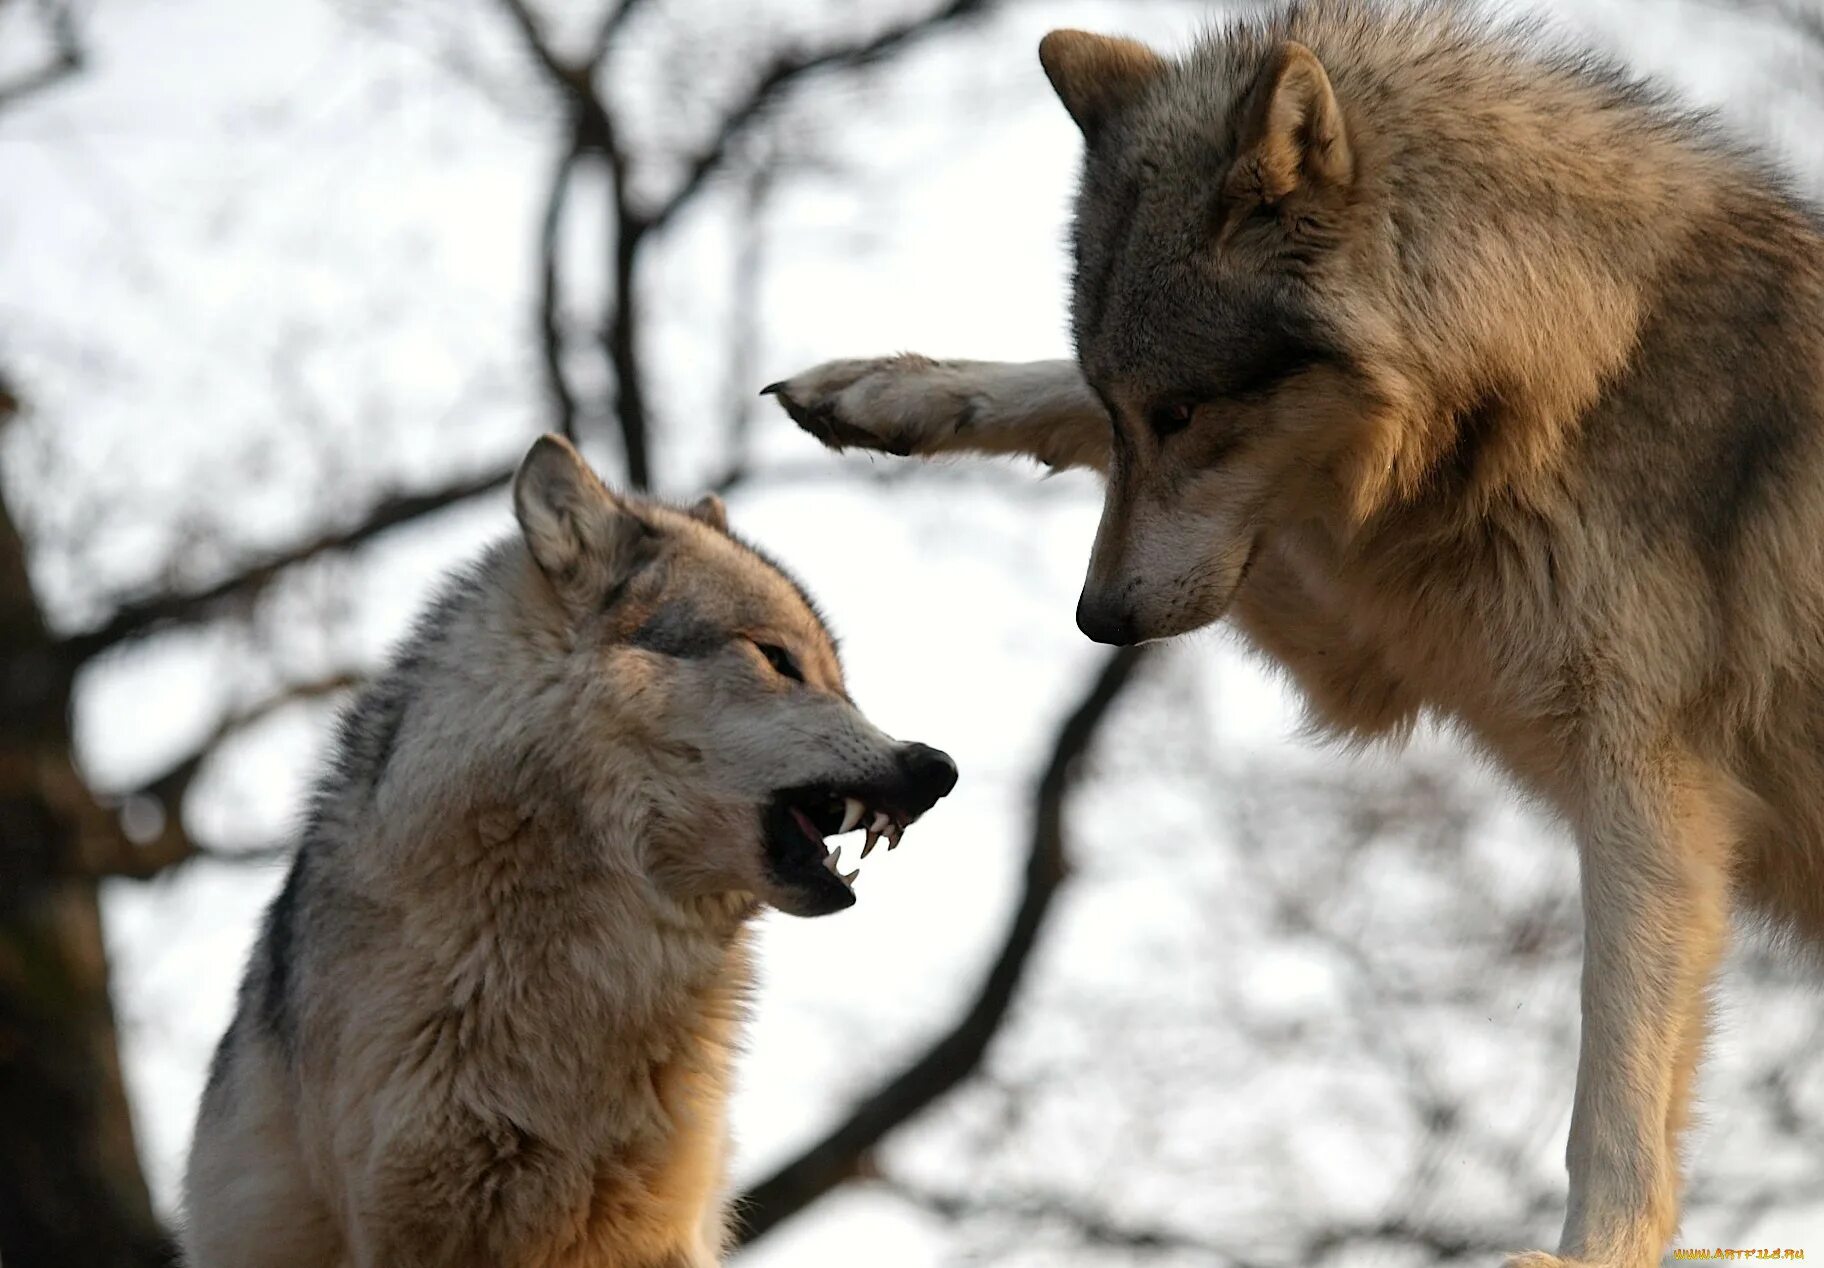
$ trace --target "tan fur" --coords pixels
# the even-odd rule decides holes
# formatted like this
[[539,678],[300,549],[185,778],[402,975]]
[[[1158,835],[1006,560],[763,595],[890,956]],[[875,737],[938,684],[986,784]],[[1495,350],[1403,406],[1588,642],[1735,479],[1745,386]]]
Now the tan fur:
[[[514,487],[522,531],[446,591],[385,675],[350,708],[288,882],[270,912],[204,1098],[186,1182],[186,1250],[197,1267],[710,1268],[724,1253],[725,1102],[751,975],[744,928],[762,904],[817,915],[854,901],[844,884],[813,861],[809,879],[776,863],[765,815],[778,790],[855,784],[894,797],[907,768],[941,777],[908,803],[907,821],[944,793],[955,770],[936,751],[890,741],[847,699],[832,639],[791,580],[725,532],[726,512],[713,497],[685,511],[611,495],[561,442],[535,445]],[[792,677],[769,664],[767,650],[793,658]]]
[[[1824,245],[1815,218],[1755,161],[1638,87],[1436,4],[1407,10],[1321,3],[1219,32],[1182,62],[1137,69],[1126,86],[1097,92],[1129,104],[1091,136],[1078,222],[1077,361],[1014,366],[908,358],[828,363],[777,386],[786,409],[826,442],[910,453],[1019,453],[1104,471],[1110,484],[1078,620],[1105,642],[1169,636],[1227,615],[1300,686],[1319,725],[1354,739],[1404,736],[1422,715],[1447,721],[1569,822],[1579,840],[1586,925],[1583,1041],[1568,1154],[1571,1195],[1560,1251],[1516,1264],[1656,1265],[1677,1223],[1678,1151],[1706,1023],[1706,990],[1738,906],[1813,948],[1824,942]],[[1288,365],[1265,389],[1224,396],[1250,341],[1282,316],[1329,350]],[[1186,403],[1184,382],[1218,385]]]

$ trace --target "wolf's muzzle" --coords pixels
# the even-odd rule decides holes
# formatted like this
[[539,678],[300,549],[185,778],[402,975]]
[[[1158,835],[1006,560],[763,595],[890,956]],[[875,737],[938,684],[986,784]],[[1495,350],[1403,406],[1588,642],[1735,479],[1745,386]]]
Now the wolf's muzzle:
[[890,850],[896,848],[906,828],[954,788],[959,772],[950,756],[925,744],[909,742],[894,746],[891,763],[872,778],[851,782],[839,780],[777,791],[764,812],[763,823],[769,869],[780,890],[771,900],[779,909],[798,916],[814,916],[840,910],[855,902],[853,886],[859,871],[842,871],[841,844],[832,849],[825,839],[862,829],[866,836],[859,853],[864,859],[882,839]]
[[1076,611],[1076,620],[1080,630],[1091,639],[1099,643],[1118,646],[1127,646],[1139,641],[1137,627],[1133,612],[1120,604],[1120,600],[1099,595],[1093,596],[1086,590],[1081,596]]
[[898,760],[905,773],[906,788],[903,804],[912,817],[920,816],[954,788],[958,777],[958,770],[954,761],[944,752],[921,743],[912,742],[900,746]]

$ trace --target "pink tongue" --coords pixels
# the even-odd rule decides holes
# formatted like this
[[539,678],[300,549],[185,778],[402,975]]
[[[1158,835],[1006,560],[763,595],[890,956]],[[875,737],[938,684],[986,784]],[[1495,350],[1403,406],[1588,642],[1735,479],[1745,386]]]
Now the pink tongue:
[[809,838],[818,843],[821,848],[823,838],[814,825],[803,812],[794,806],[789,808],[791,813],[797,823]]

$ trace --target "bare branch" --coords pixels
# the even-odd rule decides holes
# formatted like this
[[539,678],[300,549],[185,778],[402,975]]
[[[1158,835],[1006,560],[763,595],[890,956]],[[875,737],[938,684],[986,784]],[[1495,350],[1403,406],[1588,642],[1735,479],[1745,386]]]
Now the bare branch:
[[0,111],[15,105],[21,101],[49,88],[80,71],[84,64],[84,52],[76,33],[74,19],[68,4],[56,7],[41,4],[53,48],[44,64],[0,86]]
[[1725,10],[1765,15],[1784,25],[1805,42],[1812,53],[1824,53],[1824,8],[1814,0],[1719,0],[1719,6]]
[[801,81],[818,71],[858,68],[878,61],[949,24],[981,14],[989,8],[993,0],[952,0],[931,14],[894,26],[863,42],[810,53],[778,57],[743,98],[728,111],[716,135],[689,164],[685,178],[670,198],[647,218],[655,229],[669,223],[701,190],[708,178],[720,168],[734,143]]
[[81,55],[71,52],[61,52],[40,67],[22,74],[10,82],[0,85],[0,109],[12,107],[27,98],[51,87],[80,70],[82,63]]
[[582,61],[573,64],[558,53],[545,35],[541,22],[524,0],[500,0],[501,5],[529,48],[550,75],[572,94],[591,92],[587,87],[589,77],[605,58],[622,27],[640,7],[644,0],[618,0],[605,6],[596,30],[589,43],[587,55]]
[[644,0],[618,0],[620,2],[609,7],[591,43],[588,59],[588,64],[591,70],[598,68],[612,47],[615,38],[626,22],[641,5]]
[[128,844],[125,849],[91,863],[86,870],[90,876],[142,881],[156,879],[179,867],[196,862],[211,862],[244,866],[272,866],[290,859],[295,852],[295,842],[283,841],[245,847],[222,847],[199,842],[173,819],[156,839],[142,845]]
[[500,0],[501,6],[518,30],[527,47],[552,78],[574,95],[582,86],[586,91],[586,68],[568,63],[557,54],[546,38],[539,20],[523,0]]
[[573,145],[564,152],[552,177],[541,228],[540,250],[541,268],[539,325],[548,386],[556,414],[556,429],[573,442],[576,438],[577,401],[564,371],[564,338],[561,321],[560,272],[559,266],[561,227],[565,203],[580,154]]
[[601,342],[614,376],[614,413],[620,428],[626,463],[626,479],[633,488],[643,490],[650,486],[651,474],[649,419],[644,397],[639,341],[644,324],[636,286],[638,251],[647,227],[630,219],[625,190],[624,169],[616,167],[614,182],[617,221],[611,270],[611,307],[604,324]]
[[1051,903],[1067,872],[1063,817],[1065,799],[1075,782],[1079,760],[1089,751],[1100,728],[1143,658],[1143,648],[1123,648],[1106,657],[1085,696],[1061,726],[1036,790],[1024,888],[1012,924],[971,1005],[947,1032],[935,1039],[919,1057],[868,1095],[826,1136],[748,1191],[736,1204],[740,1243],[750,1243],[864,1168],[869,1152],[889,1133],[959,1084],[976,1068],[1000,1028],[1025,971]]
[[237,710],[221,719],[209,735],[188,754],[126,796],[154,797],[169,809],[177,805],[210,755],[226,741],[259,723],[287,705],[341,694],[355,688],[362,679],[353,673],[335,673],[310,681],[293,684],[247,707]]
[[1512,1239],[1472,1235],[1448,1225],[1401,1216],[1375,1221],[1345,1223],[1318,1229],[1289,1250],[1270,1255],[1250,1254],[1177,1229],[1131,1224],[1092,1209],[1076,1196],[1027,1191],[1014,1193],[940,1190],[897,1175],[870,1177],[895,1196],[947,1220],[1000,1219],[1067,1230],[1077,1241],[1094,1248],[1157,1253],[1195,1252],[1232,1268],[1306,1268],[1352,1248],[1375,1246],[1421,1251],[1429,1263],[1444,1264],[1486,1259],[1518,1243]]
[[[359,684],[358,675],[339,673],[295,684],[224,717],[197,747],[135,790],[110,800],[120,809],[93,800],[80,817],[83,828],[79,854],[89,875],[149,879],[195,859],[242,863],[265,863],[288,857],[294,847],[288,842],[252,847],[226,848],[197,841],[183,824],[183,801],[206,761],[225,741],[259,723],[286,705],[341,694]],[[137,839],[129,833],[122,815],[136,803],[161,816],[158,829],[149,839]]]
[[[599,54],[586,63],[572,64],[560,56],[547,41],[538,20],[523,0],[499,0],[535,59],[572,110],[574,132],[570,147],[578,152],[598,151],[606,157],[613,177],[614,196],[624,229],[637,239],[645,226],[628,214],[623,203],[626,168],[625,155],[619,143],[615,121],[591,81]],[[597,39],[612,39],[614,26],[612,13]],[[622,16],[633,6],[630,0],[619,10]]]
[[881,1176],[875,1181],[896,1197],[951,1222],[988,1217],[1067,1228],[1078,1241],[1097,1248],[1147,1252],[1196,1252],[1233,1268],[1245,1268],[1254,1263],[1229,1249],[1173,1229],[1133,1225],[1087,1208],[1075,1197],[1040,1193],[997,1193],[941,1191],[898,1176]]
[[393,530],[431,514],[503,488],[513,475],[510,469],[462,479],[438,489],[384,499],[352,526],[320,535],[258,561],[248,562],[227,578],[202,589],[184,592],[154,590],[125,599],[106,622],[94,629],[71,636],[59,646],[64,653],[79,662],[159,629],[209,620],[238,605],[250,604],[287,570],[323,556],[353,550]]
[[649,431],[636,341],[640,322],[633,282],[639,249],[650,224],[631,209],[627,189],[628,158],[618,135],[617,122],[593,84],[593,72],[636,0],[627,0],[604,18],[590,61],[575,66],[564,60],[550,45],[525,0],[500,0],[534,57],[569,104],[573,118],[573,133],[568,152],[554,181],[543,228],[543,255],[546,281],[541,298],[541,321],[545,334],[548,375],[566,434],[574,436],[576,408],[560,366],[561,338],[555,330],[555,259],[557,226],[566,189],[576,158],[585,153],[600,153],[609,170],[614,218],[611,258],[610,309],[603,322],[600,343],[614,374],[614,409],[626,459],[626,481],[635,490],[650,487]]

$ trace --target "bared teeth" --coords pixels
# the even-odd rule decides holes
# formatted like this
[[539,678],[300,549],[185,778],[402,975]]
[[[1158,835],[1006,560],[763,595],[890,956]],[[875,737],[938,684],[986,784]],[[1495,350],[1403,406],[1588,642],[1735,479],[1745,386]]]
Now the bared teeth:
[[[865,860],[882,840],[886,841],[889,850],[896,849],[908,825],[884,811],[870,811],[857,798],[843,798],[843,812],[840,825],[832,835],[839,835],[860,826],[865,828],[865,839],[859,856]],[[840,868],[842,846],[838,845],[825,856],[822,863],[831,873],[852,887],[859,875],[859,868],[845,873]]]
[[845,799],[845,811],[837,834],[847,833],[857,826],[866,811],[866,807],[858,800],[852,797]]

